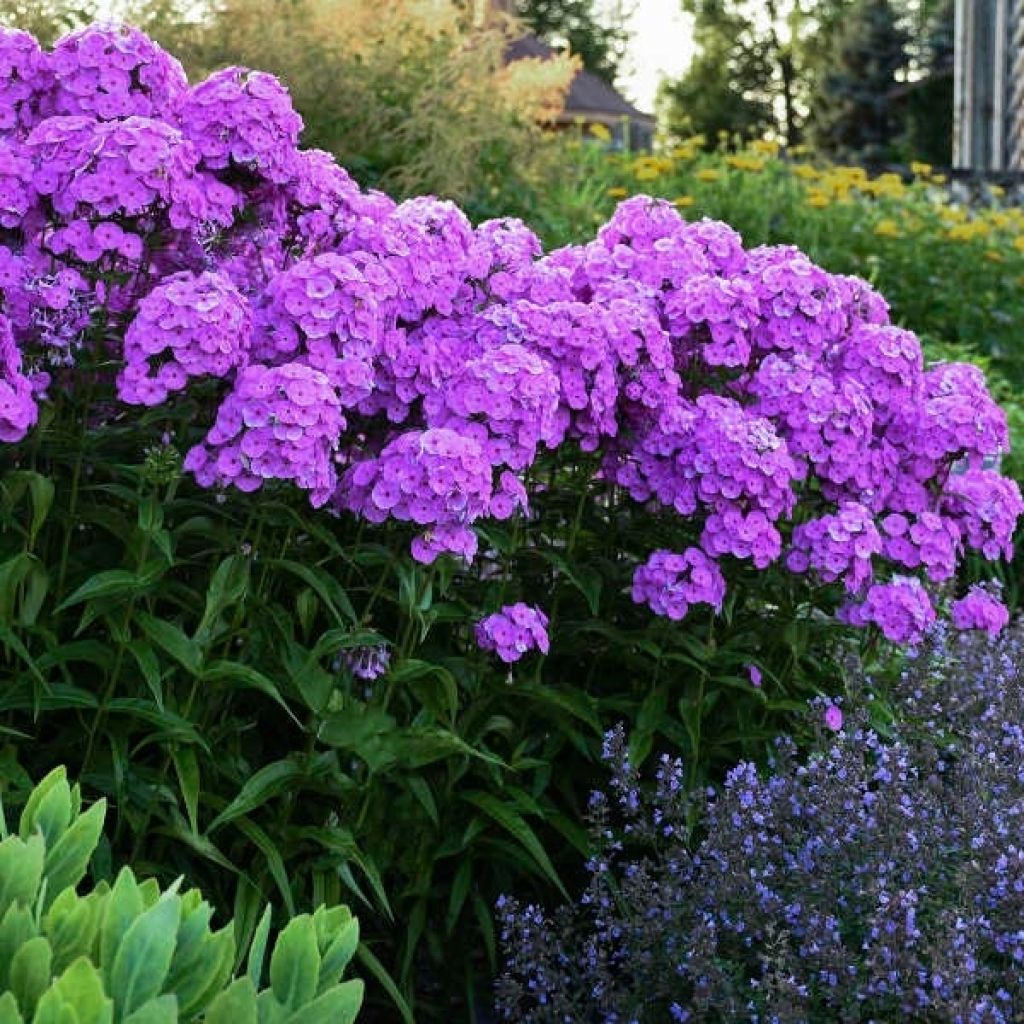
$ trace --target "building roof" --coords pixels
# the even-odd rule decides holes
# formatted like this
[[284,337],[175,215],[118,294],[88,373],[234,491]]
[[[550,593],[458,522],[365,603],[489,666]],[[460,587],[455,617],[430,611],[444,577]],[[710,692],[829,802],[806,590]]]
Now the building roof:
[[[580,70],[572,80],[560,120],[573,120],[579,117],[586,119],[607,120],[629,119],[654,125],[656,120],[654,116],[641,111],[631,104],[606,82],[589,71]],[[526,35],[511,42],[506,49],[505,58],[508,63],[525,58],[545,59],[555,55],[555,51],[535,35]]]

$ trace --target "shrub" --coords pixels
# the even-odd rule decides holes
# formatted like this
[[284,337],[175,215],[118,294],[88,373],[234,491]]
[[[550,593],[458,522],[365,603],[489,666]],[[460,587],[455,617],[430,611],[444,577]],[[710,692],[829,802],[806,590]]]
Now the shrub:
[[112,885],[103,882],[82,896],[77,891],[101,834],[107,805],[101,800],[83,812],[80,788],[68,784],[63,767],[55,769],[32,791],[22,813],[18,833],[0,840],[0,1019],[5,1021],[134,1024],[203,1020],[212,1024],[243,1024],[269,1021],[344,1024],[355,1020],[362,998],[362,981],[339,981],[358,944],[358,923],[342,906],[292,918],[269,950],[269,987],[259,992],[270,925],[269,907],[253,936],[246,972],[235,980],[236,936],[232,923],[214,932],[210,928],[212,909],[196,889],[180,892],[180,880],[163,892],[153,879],[140,883],[130,868],[123,868]]
[[897,723],[885,737],[869,726],[865,698],[874,685],[850,668],[851,699],[842,713],[836,704],[815,705],[818,743],[805,759],[789,740],[780,740],[769,775],[761,775],[751,762],[735,766],[722,787],[707,794],[686,791],[680,761],[664,755],[651,792],[629,760],[622,730],[608,734],[606,756],[612,771],[611,788],[592,797],[590,881],[578,903],[562,907],[549,917],[537,906],[502,900],[505,973],[497,986],[504,1019],[527,1022],[588,1021],[870,1020],[1005,1021],[1018,1019],[1024,1000],[1020,971],[1023,856],[1016,838],[1024,793],[1022,631],[1019,625],[999,642],[936,633],[895,686]]
[[726,224],[685,222],[669,204],[644,197],[622,204],[593,241],[548,254],[520,221],[471,222],[453,203],[364,192],[323,152],[298,149],[300,122],[282,85],[269,74],[227,68],[192,86],[177,62],[136,29],[89,28],[43,53],[27,35],[7,32],[0,261],[0,428],[5,458],[0,503],[0,638],[10,679],[0,698],[16,764],[35,773],[70,758],[84,785],[110,796],[119,816],[113,846],[166,881],[185,871],[217,905],[249,920],[275,889],[287,909],[359,899],[369,938],[362,960],[383,978],[377,954],[421,1012],[444,1018],[495,956],[489,903],[511,885],[558,890],[587,841],[574,821],[606,724],[626,715],[637,757],[665,738],[686,750],[693,780],[742,755],[753,757],[807,695],[833,688],[835,646],[861,629],[905,641],[943,610],[966,551],[990,560],[1005,549],[1020,507],[1019,491],[990,466],[1008,442],[1005,419],[970,366],[925,367],[916,337],[890,324],[884,301],[865,282],[826,273],[793,248],[746,249]]

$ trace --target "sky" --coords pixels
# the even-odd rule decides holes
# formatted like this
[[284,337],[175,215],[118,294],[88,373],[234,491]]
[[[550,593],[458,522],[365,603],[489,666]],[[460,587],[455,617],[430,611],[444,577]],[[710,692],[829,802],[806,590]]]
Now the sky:
[[661,76],[678,77],[688,66],[693,54],[692,19],[682,12],[679,0],[633,0],[635,7],[629,23],[630,41],[623,73],[618,83],[622,92],[641,109],[653,113],[656,93]]

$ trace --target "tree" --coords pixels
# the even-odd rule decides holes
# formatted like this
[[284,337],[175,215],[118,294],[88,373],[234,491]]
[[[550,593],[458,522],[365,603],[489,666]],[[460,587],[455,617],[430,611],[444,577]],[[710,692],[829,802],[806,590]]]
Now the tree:
[[[716,130],[726,113],[736,118],[724,126],[725,130],[742,133],[767,128],[789,146],[799,141],[827,43],[855,0],[682,0],[683,8],[694,16],[698,55],[685,76],[664,90],[670,112],[681,108],[674,95],[701,115],[689,119],[699,131]],[[714,84],[726,106],[718,113],[700,98],[700,90]]]
[[836,40],[830,68],[824,76],[813,108],[812,135],[818,145],[832,156],[866,162],[878,162],[891,156],[893,143],[903,129],[893,110],[893,94],[898,72],[905,68],[908,37],[901,27],[898,14],[889,0],[861,0]]
[[570,53],[579,57],[585,69],[602,78],[610,84],[614,82],[624,56],[628,37],[626,26],[627,12],[619,2],[605,17],[600,17],[595,9],[595,0],[514,0],[513,11],[538,36],[550,44],[566,46]]

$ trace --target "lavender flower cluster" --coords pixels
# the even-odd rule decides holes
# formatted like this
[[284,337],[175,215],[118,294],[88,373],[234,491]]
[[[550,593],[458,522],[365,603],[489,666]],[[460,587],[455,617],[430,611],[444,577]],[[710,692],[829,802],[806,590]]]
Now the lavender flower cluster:
[[938,628],[896,688],[898,734],[885,740],[870,728],[864,702],[856,697],[844,715],[833,705],[814,709],[819,738],[810,756],[800,756],[791,740],[779,741],[769,775],[747,762],[735,767],[718,790],[686,792],[681,764],[665,755],[650,786],[629,762],[622,730],[608,734],[605,753],[612,770],[612,787],[590,801],[593,853],[588,863],[589,882],[578,904],[549,913],[506,897],[498,903],[506,966],[497,988],[500,1015],[523,1024],[709,1022],[893,1021],[906,1019],[967,1024],[1004,1024],[1024,1016],[1024,848],[1019,841],[1024,785],[1024,631],[1018,624],[996,641]]
[[[427,197],[401,203],[359,188],[327,154],[298,148],[302,124],[284,87],[268,74],[233,67],[190,85],[177,61],[136,29],[98,24],[67,36],[47,53],[25,32],[0,30],[0,441],[17,442],[33,427],[52,372],[73,401],[75,364],[114,368],[108,384],[121,402],[149,407],[197,397],[205,434],[184,462],[200,485],[251,491],[284,480],[334,512],[413,526],[413,557],[428,563],[445,553],[472,560],[477,549],[476,522],[529,513],[531,471],[547,449],[567,460],[592,451],[601,467],[593,483],[674,522],[681,549],[639,556],[634,596],[660,614],[682,618],[694,604],[721,606],[734,562],[786,569],[832,589],[844,621],[877,624],[892,640],[916,641],[936,612],[919,580],[948,581],[969,549],[995,560],[1008,550],[1022,503],[1019,488],[990,467],[1009,442],[1006,423],[977,370],[954,364],[926,368],[917,338],[890,324],[885,302],[863,282],[826,273],[793,247],[745,248],[724,223],[687,223],[670,204],[641,196],[624,202],[591,242],[545,254],[534,234],[516,220],[472,225],[456,206]],[[987,630],[997,620],[974,602],[957,623]]]

